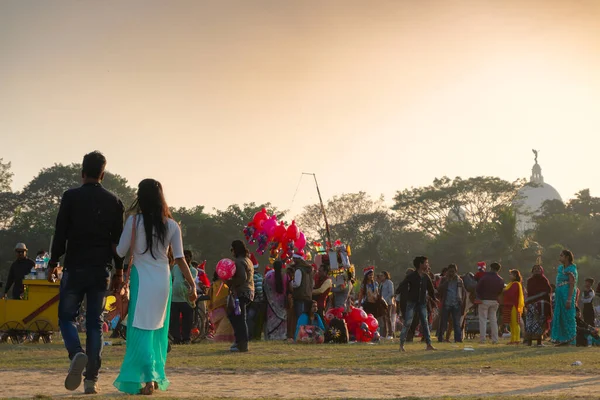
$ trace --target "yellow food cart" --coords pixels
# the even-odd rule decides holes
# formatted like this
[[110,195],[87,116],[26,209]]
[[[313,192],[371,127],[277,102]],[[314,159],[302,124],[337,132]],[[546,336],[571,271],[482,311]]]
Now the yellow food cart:
[[20,300],[6,299],[0,300],[0,341],[16,343],[23,343],[31,333],[35,340],[42,339],[44,343],[49,343],[53,333],[59,331],[58,323],[59,281],[53,283],[43,279],[27,279],[22,282],[25,286],[24,299]]

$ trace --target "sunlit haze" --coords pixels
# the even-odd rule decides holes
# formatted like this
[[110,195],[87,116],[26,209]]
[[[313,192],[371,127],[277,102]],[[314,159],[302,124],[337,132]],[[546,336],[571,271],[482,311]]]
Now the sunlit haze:
[[600,168],[596,167],[600,145],[600,1],[346,1],[4,1],[0,2],[0,158],[12,162],[13,190],[19,190],[43,168],[58,163],[80,162],[86,152],[97,149],[105,153],[110,171],[125,176],[133,187],[146,176],[163,181],[169,203],[174,206],[205,205],[209,210],[237,203],[268,201],[296,215],[304,205],[318,201],[313,181],[304,177],[292,202],[302,172],[316,172],[324,198],[362,190],[390,201],[396,190],[430,184],[435,177],[493,175],[509,180],[529,177],[533,163],[532,148],[538,149],[544,176],[567,200],[579,189],[590,188],[593,195],[600,195]]

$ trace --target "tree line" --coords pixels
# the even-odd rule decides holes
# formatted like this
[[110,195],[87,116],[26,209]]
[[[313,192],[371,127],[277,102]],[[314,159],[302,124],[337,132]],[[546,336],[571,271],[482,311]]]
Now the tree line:
[[[473,272],[478,261],[498,261],[503,264],[505,273],[511,268],[518,268],[527,276],[532,266],[541,261],[549,278],[554,280],[560,249],[569,248],[574,252],[581,276],[594,276],[600,265],[600,198],[592,197],[588,189],[582,190],[568,202],[550,201],[545,203],[540,214],[534,216],[536,228],[522,235],[517,232],[516,214],[513,203],[525,181],[509,182],[496,177],[481,176],[466,179],[442,177],[434,180],[431,185],[397,191],[390,209],[381,197],[374,197],[364,192],[340,194],[326,201],[325,205],[333,241],[339,239],[351,246],[353,262],[359,276],[364,266],[373,265],[378,269],[390,271],[394,280],[400,280],[416,255],[426,254],[435,273],[450,263],[458,264],[460,273]],[[11,191],[12,175],[10,164],[0,159],[0,279],[6,277],[8,269],[14,258],[14,245],[19,242],[25,242],[33,254],[40,249],[48,250],[61,197],[65,190],[81,185],[81,164],[57,164],[43,169],[20,192]],[[242,230],[257,211],[265,207],[280,220],[291,222],[292,216],[270,204],[233,204],[222,210],[207,211],[203,206],[171,208],[172,215],[181,225],[185,247],[193,251],[196,260],[207,260],[207,272],[212,273],[218,260],[228,256],[231,240],[243,237]],[[319,203],[306,206],[301,214],[293,217],[310,241],[325,242],[325,226]],[[127,208],[135,199],[135,189],[121,176],[107,171],[103,185],[121,198]],[[258,257],[261,266],[268,263],[268,258]]]

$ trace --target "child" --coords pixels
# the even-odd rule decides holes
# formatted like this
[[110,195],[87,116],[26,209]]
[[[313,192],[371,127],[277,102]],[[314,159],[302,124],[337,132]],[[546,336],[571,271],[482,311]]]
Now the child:
[[587,325],[594,327],[595,325],[595,314],[593,306],[593,301],[595,296],[595,292],[592,288],[594,284],[594,278],[586,278],[584,288],[582,299],[583,307],[583,319]]

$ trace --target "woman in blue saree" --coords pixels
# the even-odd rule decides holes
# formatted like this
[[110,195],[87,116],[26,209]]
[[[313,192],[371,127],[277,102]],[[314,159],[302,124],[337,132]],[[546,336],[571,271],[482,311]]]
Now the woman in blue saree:
[[556,280],[555,303],[554,314],[552,322],[551,337],[552,342],[561,346],[575,344],[577,332],[576,319],[576,290],[578,279],[578,273],[576,265],[572,263],[574,259],[572,252],[568,250],[563,250],[560,255],[560,260],[561,264],[558,268]]

